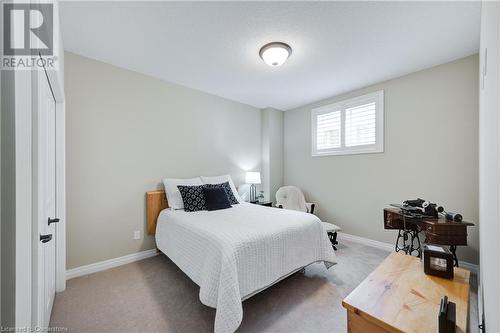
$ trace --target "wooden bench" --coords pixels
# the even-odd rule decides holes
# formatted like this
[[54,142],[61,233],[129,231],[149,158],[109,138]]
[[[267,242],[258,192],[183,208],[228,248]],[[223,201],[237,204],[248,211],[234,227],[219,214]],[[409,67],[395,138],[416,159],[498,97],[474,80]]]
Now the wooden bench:
[[453,280],[427,275],[423,272],[423,263],[419,258],[393,252],[382,263],[375,271],[374,271],[354,290],[343,300],[342,305],[347,309],[348,325],[348,332],[371,332],[375,333],[386,332],[438,332],[438,316],[441,298],[446,295],[450,301],[456,303],[456,333],[467,332],[467,324],[469,300],[469,271],[455,267]]

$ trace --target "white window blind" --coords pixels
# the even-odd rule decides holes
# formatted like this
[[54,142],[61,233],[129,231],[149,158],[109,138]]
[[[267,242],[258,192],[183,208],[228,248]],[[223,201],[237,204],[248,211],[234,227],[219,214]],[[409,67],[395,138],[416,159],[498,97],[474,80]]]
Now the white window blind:
[[350,108],[345,109],[345,132],[346,130],[345,138],[346,142],[345,146],[348,147],[364,145],[374,145],[376,141],[375,133],[376,135],[376,105],[375,101],[370,103],[364,104]]
[[327,149],[340,148],[341,144],[341,114],[340,110],[318,115],[317,120],[317,148],[323,150]]
[[358,97],[318,108],[312,110],[312,156],[331,155],[383,152],[383,90],[378,92]]

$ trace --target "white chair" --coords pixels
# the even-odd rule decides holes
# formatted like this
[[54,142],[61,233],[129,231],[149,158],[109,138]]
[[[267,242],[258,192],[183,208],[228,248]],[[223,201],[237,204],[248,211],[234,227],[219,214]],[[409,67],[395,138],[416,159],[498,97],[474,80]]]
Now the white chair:
[[276,193],[276,207],[306,212],[313,214],[314,213],[315,203],[310,203],[306,202],[305,198],[302,192],[298,187],[294,186],[282,186]]
[[[276,193],[276,207],[281,208],[294,210],[306,212],[313,214],[315,207],[315,203],[310,203],[306,202],[305,198],[302,192],[298,187],[292,186],[282,186]],[[323,225],[332,244],[333,249],[337,251],[336,245],[338,244],[337,237],[337,232],[342,230],[341,228],[331,223],[326,222],[322,222]]]

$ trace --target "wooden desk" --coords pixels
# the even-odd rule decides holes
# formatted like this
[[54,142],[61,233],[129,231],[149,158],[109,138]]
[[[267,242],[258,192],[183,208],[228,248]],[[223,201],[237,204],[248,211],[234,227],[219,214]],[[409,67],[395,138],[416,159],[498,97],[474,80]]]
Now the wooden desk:
[[[474,224],[469,222],[456,222],[447,220],[443,217],[435,218],[431,217],[415,218],[405,217],[406,227],[403,222],[403,216],[401,210],[396,208],[384,208],[384,229],[397,229],[401,230],[405,228],[414,231],[414,234],[418,236],[418,232],[423,231],[425,234],[425,238],[424,242],[441,245],[449,245],[455,261],[455,265],[458,266],[458,260],[456,256],[456,246],[467,245],[467,227],[474,226]],[[397,245],[399,239],[395,241]]]
[[441,298],[446,295],[450,301],[456,303],[456,333],[467,331],[467,326],[469,295],[469,271],[455,267],[453,280],[426,275],[423,270],[423,263],[419,258],[393,252],[382,263],[382,264],[374,271],[353,291],[343,300],[342,305],[347,309],[348,323],[348,332],[352,333],[363,332],[407,332],[438,333],[438,315]]

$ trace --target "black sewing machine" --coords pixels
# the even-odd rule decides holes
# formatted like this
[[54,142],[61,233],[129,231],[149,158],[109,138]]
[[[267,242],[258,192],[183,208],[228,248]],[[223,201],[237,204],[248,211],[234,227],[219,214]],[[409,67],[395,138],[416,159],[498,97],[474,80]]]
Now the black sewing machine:
[[438,218],[439,214],[444,212],[444,208],[434,203],[429,202],[419,198],[413,200],[405,200],[402,205],[398,204],[391,204],[391,206],[399,208],[404,212],[415,218],[427,217],[431,217]]

